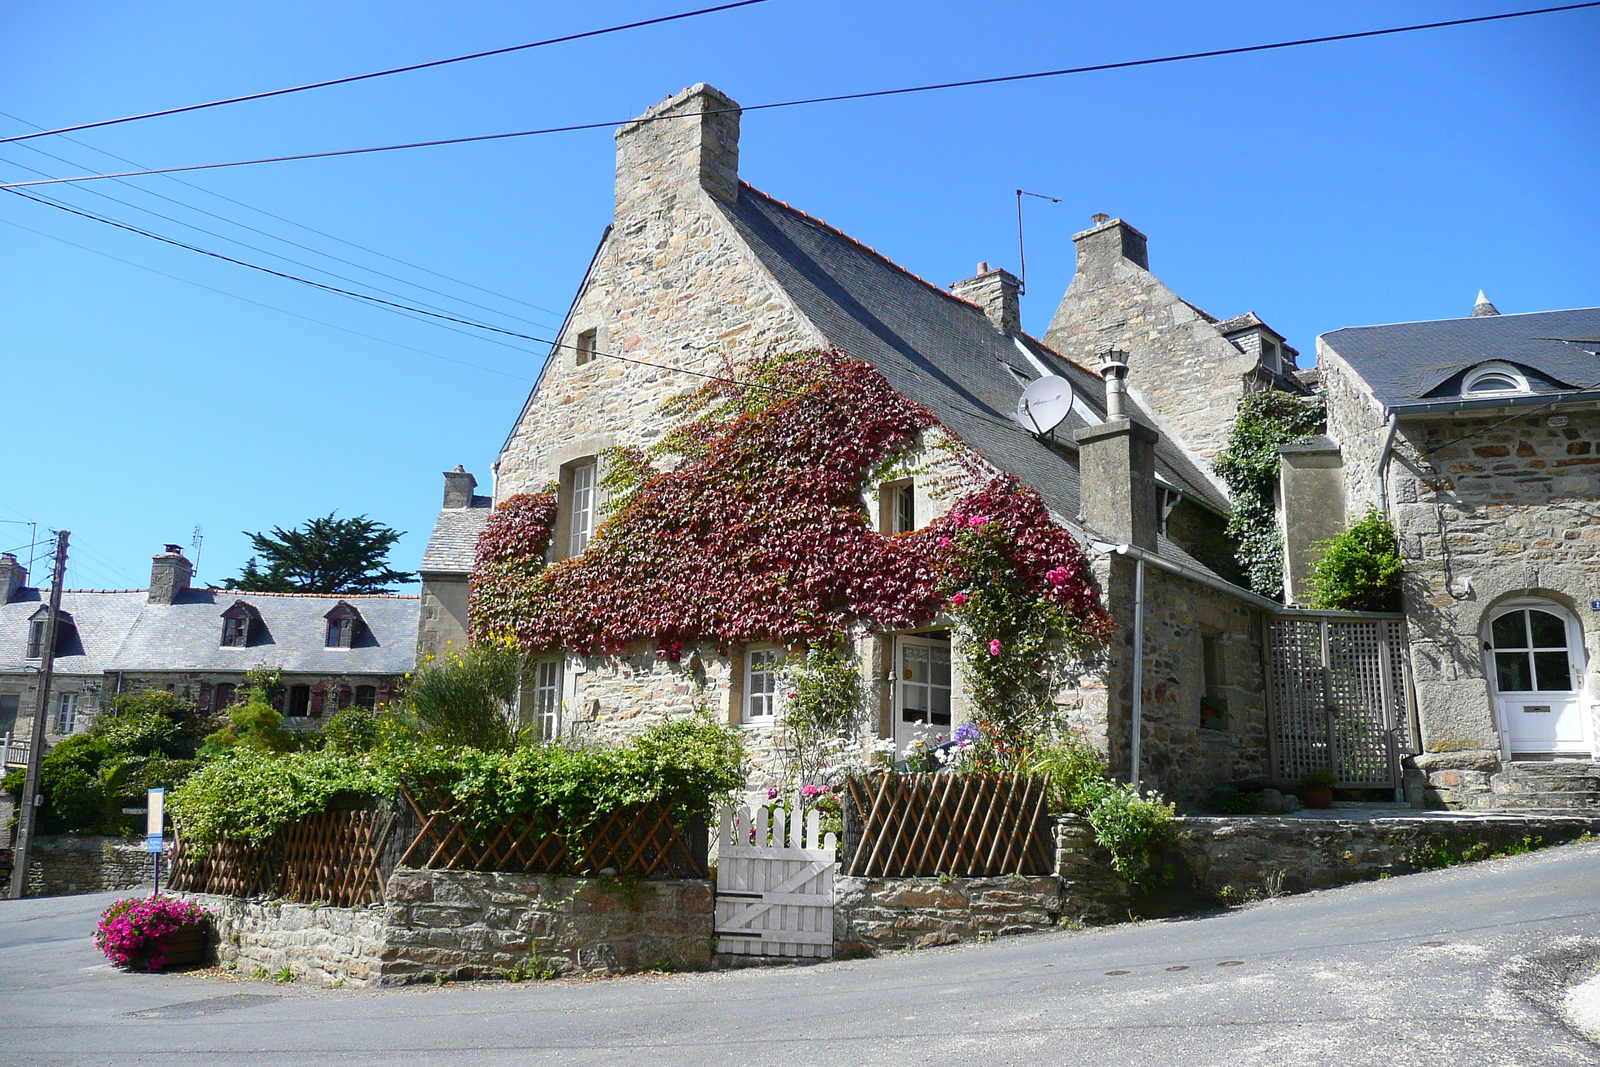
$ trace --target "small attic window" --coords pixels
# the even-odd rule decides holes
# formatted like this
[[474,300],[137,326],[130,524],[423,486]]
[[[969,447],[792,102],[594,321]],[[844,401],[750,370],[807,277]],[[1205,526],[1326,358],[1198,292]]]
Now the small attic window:
[[325,615],[327,624],[325,647],[332,648],[352,648],[362,620],[356,609],[342,601]]
[[[48,625],[49,608],[42,606],[29,618],[29,627],[25,658],[30,659],[41,659]],[[55,654],[60,655],[62,651],[72,640],[72,632],[75,625],[72,615],[65,611],[58,610],[56,617],[57,621],[55,648]]]
[[1513,365],[1501,362],[1488,362],[1471,369],[1464,378],[1461,393],[1464,398],[1531,393],[1531,389],[1525,375]]
[[579,333],[576,344],[575,363],[579,366],[587,364],[593,360],[596,354],[598,329],[590,329]]
[[30,624],[25,658],[32,659],[41,658],[42,648],[44,640],[46,621],[42,619],[33,619]]
[[234,604],[222,613],[223,625],[220,647],[243,648],[249,645],[252,620],[259,618],[254,610],[248,603],[237,599]]

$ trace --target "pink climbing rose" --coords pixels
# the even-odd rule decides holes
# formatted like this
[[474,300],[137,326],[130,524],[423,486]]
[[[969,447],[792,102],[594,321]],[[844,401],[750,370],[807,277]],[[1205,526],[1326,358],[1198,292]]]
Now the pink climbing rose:
[[987,516],[979,515],[972,515],[967,520],[967,525],[971,528],[980,528],[985,525],[989,521]]
[[1053,586],[1059,587],[1065,585],[1069,578],[1069,573],[1064,566],[1059,566],[1047,572],[1045,576],[1048,582]]
[[967,595],[963,593],[955,593],[951,600],[952,605],[958,607],[962,606],[967,603],[968,599]]
[[1000,654],[1002,647],[1001,642],[997,639],[992,639],[989,645],[989,649],[991,656],[997,656]]

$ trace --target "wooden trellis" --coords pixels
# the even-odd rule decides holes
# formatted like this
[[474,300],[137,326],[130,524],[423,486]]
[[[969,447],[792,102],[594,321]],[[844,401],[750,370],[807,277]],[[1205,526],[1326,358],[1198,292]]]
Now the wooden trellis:
[[846,779],[846,792],[859,822],[859,836],[845,865],[845,875],[875,877],[933,876],[940,874],[981,877],[1008,874],[1048,874],[1055,868],[1049,840],[1045,781],[1027,776],[987,777],[932,773],[928,774],[886,774]]
[[397,817],[391,810],[374,811],[327,811],[290,825],[282,833],[283,854],[279,886],[286,898],[297,901],[319,901],[338,906],[357,906],[384,901],[386,888],[385,847]]
[[402,788],[402,800],[421,826],[400,860],[402,866],[431,869],[550,874],[592,874],[605,870],[635,877],[705,878],[709,872],[703,840],[695,843],[673,819],[673,808],[658,801],[613,811],[584,833],[576,851],[558,825],[545,818],[511,820],[484,839],[475,841],[466,826],[455,816],[453,798],[440,794],[424,794],[425,800]]
[[270,845],[255,846],[243,841],[228,839],[218,841],[205,855],[196,855],[180,835],[176,844],[167,883],[174,890],[246,897],[258,895],[270,888],[275,872]]

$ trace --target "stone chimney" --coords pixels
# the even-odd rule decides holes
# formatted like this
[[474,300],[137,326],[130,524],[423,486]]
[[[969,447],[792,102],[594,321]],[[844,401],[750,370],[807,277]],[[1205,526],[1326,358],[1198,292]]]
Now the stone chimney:
[[1149,270],[1146,235],[1119,219],[1108,219],[1101,213],[1093,217],[1094,226],[1073,236],[1077,252],[1077,270],[1081,273],[1098,273],[1111,269],[1121,260],[1128,260],[1144,270]]
[[173,604],[180,595],[189,590],[193,567],[183,554],[180,545],[167,544],[163,552],[153,556],[148,602],[154,604]]
[[1479,291],[1469,317],[1480,317],[1499,316],[1500,312],[1489,300],[1483,290]]
[[8,603],[18,590],[26,585],[27,570],[12,552],[0,553],[0,604]]
[[1107,418],[1104,423],[1075,431],[1073,435],[1079,449],[1080,497],[1080,520],[1094,532],[1112,542],[1154,551],[1160,519],[1157,489],[1154,479],[1155,446],[1159,436],[1153,429],[1134,421],[1122,409],[1122,381],[1128,366],[1113,354],[1101,367],[1107,386]]
[[473,492],[477,484],[475,477],[458,464],[453,470],[444,472],[443,509],[458,509],[471,507]]
[[979,305],[996,327],[1007,333],[1020,332],[1020,281],[1016,276],[1002,269],[991,269],[987,262],[979,262],[975,277],[953,283],[950,287],[954,295]]
[[658,104],[618,130],[615,193],[616,219],[643,212],[659,212],[683,195],[699,188],[730,205],[738,201],[738,150],[740,117],[739,104],[716,89],[701,82]]

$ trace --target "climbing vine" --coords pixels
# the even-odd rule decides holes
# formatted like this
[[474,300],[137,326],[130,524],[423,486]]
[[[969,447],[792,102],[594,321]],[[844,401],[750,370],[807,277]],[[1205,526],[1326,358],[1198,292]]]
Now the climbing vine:
[[1276,390],[1243,395],[1227,445],[1215,460],[1214,469],[1228,486],[1233,506],[1226,531],[1237,540],[1239,561],[1246,573],[1250,588],[1261,596],[1283,599],[1282,544],[1274,509],[1274,494],[1279,468],[1278,446],[1296,443],[1322,430],[1326,417],[1321,397],[1310,403],[1297,396]]
[[[1053,608],[1031,620],[1014,613],[989,620],[1012,628],[981,637],[1022,662],[1037,650],[1015,627],[1046,623],[1055,628],[1044,640],[1075,648],[1104,634],[1109,624],[1092,589],[1084,557],[1070,535],[1052,522],[1038,494],[1007,475],[990,476],[971,464],[971,485],[952,513],[911,534],[883,535],[874,530],[861,500],[871,474],[907,452],[920,432],[938,425],[931,413],[896,393],[874,368],[830,349],[756,357],[730,376],[668,402],[662,414],[680,421],[656,448],[614,453],[610,469],[611,508],[582,555],[543,566],[555,501],[545,494],[511,498],[496,510],[481,540],[472,593],[474,635],[512,635],[530,652],[565,648],[588,654],[616,652],[643,638],[667,646],[708,638],[721,645],[770,640],[793,645],[828,640],[858,625],[885,631],[931,622],[962,579],[1006,572],[1009,597],[1038,596]],[[982,564],[961,554],[980,528],[993,542]]]

